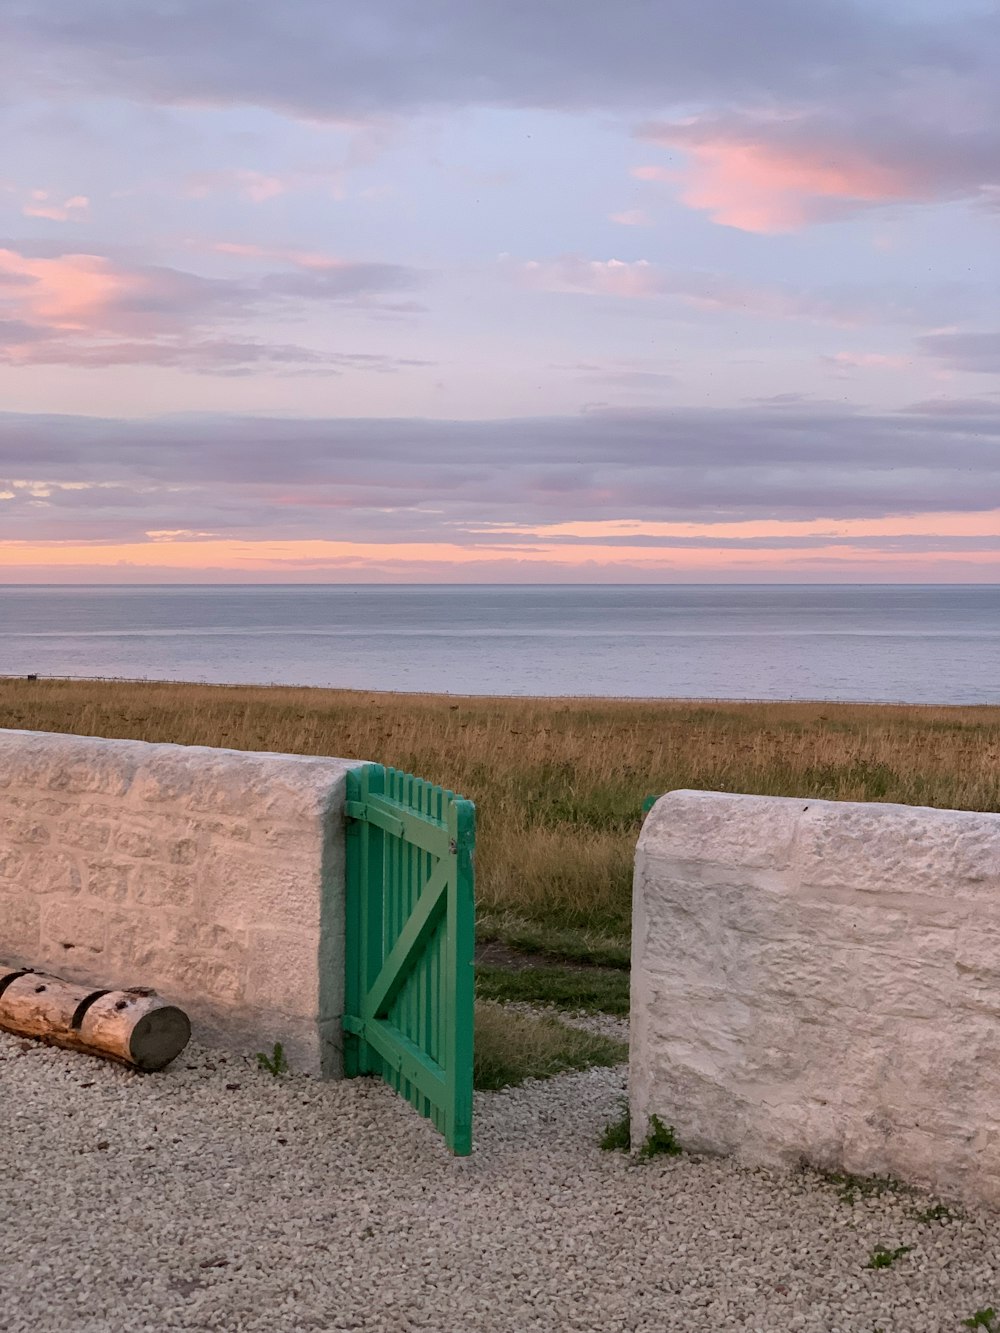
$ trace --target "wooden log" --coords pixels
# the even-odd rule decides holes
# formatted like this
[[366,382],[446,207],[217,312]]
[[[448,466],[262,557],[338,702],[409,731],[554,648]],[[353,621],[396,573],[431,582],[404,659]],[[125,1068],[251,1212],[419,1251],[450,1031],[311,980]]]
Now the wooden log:
[[183,1050],[192,1035],[189,1019],[181,1009],[166,1003],[150,988],[107,990],[72,983],[48,974],[0,965],[0,1027],[8,1032],[118,1062],[143,1071],[161,1070]]

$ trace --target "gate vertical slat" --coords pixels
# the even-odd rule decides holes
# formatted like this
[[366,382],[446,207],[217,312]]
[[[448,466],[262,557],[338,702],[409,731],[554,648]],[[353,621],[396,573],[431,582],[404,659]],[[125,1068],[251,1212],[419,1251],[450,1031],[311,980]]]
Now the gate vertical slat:
[[[359,884],[365,883],[370,826],[359,820],[348,820],[346,830],[346,850],[348,882],[345,906],[345,951],[344,1010],[347,1015],[360,1015],[363,978],[361,962],[365,935],[362,923],[362,895]],[[345,1077],[354,1077],[364,1072],[361,1066],[361,1038],[345,1024],[343,1036],[343,1069]],[[364,805],[365,770],[348,772],[346,779],[346,799],[348,804]]]
[[[362,982],[366,987],[381,969],[385,947],[384,921],[386,898],[386,836],[383,830],[368,824],[365,845],[366,852],[361,890],[361,945],[363,956]],[[365,768],[364,799],[385,793],[385,770],[380,766],[370,765]],[[367,1057],[362,1058],[360,1072],[383,1074],[384,1062],[379,1054],[369,1047]]]
[[348,836],[347,973],[345,992],[345,1074],[377,1073],[438,1127],[456,1155],[471,1152],[474,973],[474,805],[409,774],[370,764],[348,780]]

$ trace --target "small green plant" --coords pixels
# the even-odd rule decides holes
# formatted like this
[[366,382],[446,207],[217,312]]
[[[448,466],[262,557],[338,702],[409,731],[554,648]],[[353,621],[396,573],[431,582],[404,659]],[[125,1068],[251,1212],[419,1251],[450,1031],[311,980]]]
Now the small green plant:
[[952,1221],[955,1217],[954,1211],[945,1204],[937,1203],[923,1210],[914,1213],[914,1220],[921,1224],[930,1224],[936,1222]]
[[820,1178],[827,1184],[837,1188],[837,1196],[840,1201],[853,1205],[858,1199],[875,1197],[887,1192],[900,1193],[908,1192],[908,1187],[891,1177],[861,1176],[848,1173],[819,1171]]
[[618,1119],[608,1123],[603,1132],[600,1142],[601,1149],[607,1151],[628,1151],[630,1147],[630,1115],[627,1105]]
[[970,1317],[962,1321],[963,1326],[972,1329],[981,1328],[987,1330],[987,1333],[999,1333],[996,1322],[998,1318],[997,1313],[993,1307],[987,1307],[977,1311]]
[[279,1077],[289,1071],[289,1067],[281,1042],[275,1042],[271,1057],[263,1053],[257,1053],[258,1066],[275,1077]]
[[647,1137],[638,1154],[639,1160],[648,1160],[655,1156],[662,1155],[675,1156],[680,1154],[682,1150],[676,1139],[674,1127],[666,1127],[656,1115],[650,1117],[650,1129]]
[[891,1250],[879,1247],[872,1251],[867,1266],[872,1269],[881,1269],[889,1267],[897,1260],[914,1249],[914,1245],[904,1245]]

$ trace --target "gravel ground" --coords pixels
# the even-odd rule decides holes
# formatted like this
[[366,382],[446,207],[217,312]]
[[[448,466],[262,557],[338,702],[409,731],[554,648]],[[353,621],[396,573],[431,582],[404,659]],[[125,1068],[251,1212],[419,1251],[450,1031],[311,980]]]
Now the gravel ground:
[[[0,1324],[4,1333],[158,1333],[171,1330],[277,1333],[336,1329],[495,1333],[574,1330],[716,1333],[720,1330],[801,1330],[805,1333],[961,1333],[961,1320],[1000,1300],[1000,1229],[997,1216],[973,1210],[953,1221],[920,1223],[914,1217],[927,1198],[889,1194],[848,1204],[812,1175],[769,1176],[720,1161],[685,1157],[640,1163],[596,1147],[600,1130],[620,1110],[623,1070],[594,1070],[477,1098],[476,1151],[468,1160],[451,1159],[431,1127],[381,1084],[368,1080],[321,1085],[296,1076],[276,1081],[245,1060],[192,1048],[164,1074],[144,1076],[0,1034]],[[873,1247],[915,1246],[888,1269],[865,1267]]]

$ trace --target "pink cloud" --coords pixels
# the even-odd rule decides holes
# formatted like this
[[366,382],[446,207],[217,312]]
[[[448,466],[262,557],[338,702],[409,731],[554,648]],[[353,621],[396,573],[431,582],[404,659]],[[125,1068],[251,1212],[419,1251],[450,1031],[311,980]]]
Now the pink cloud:
[[275,261],[312,271],[328,271],[352,267],[352,261],[315,251],[308,251],[292,247],[268,246],[252,243],[218,241],[205,243],[189,242],[190,248],[247,259]]
[[342,198],[344,193],[343,173],[336,169],[297,169],[277,175],[246,169],[239,168],[195,173],[186,178],[186,192],[189,198],[203,199],[218,193],[235,193],[255,203],[262,203],[294,191],[322,189],[336,198]]
[[136,291],[141,284],[136,275],[117,269],[104,257],[85,254],[68,254],[53,258],[29,257],[4,248],[0,253],[0,291],[5,287],[11,294],[4,303],[15,318],[52,330],[69,331],[88,329],[107,329],[115,327],[112,311],[121,298]]
[[670,270],[646,260],[592,260],[577,256],[565,256],[552,260],[523,262],[505,261],[517,280],[535,290],[639,300],[670,299],[701,310],[733,310],[775,319],[802,318],[849,327],[874,323],[924,323],[925,313],[918,300],[910,303],[891,288],[837,288],[809,291],[778,283],[766,284],[750,282],[732,274],[693,270]]
[[651,226],[652,220],[647,212],[641,209],[632,209],[621,212],[610,214],[610,220],[624,226],[636,227]]
[[235,169],[223,171],[195,173],[188,177],[186,193],[192,198],[202,199],[223,191],[232,191],[258,204],[286,193],[289,186],[282,178],[250,170]]
[[823,359],[843,368],[874,369],[903,369],[910,365],[912,359],[904,356],[875,353],[841,351]]
[[[153,364],[232,374],[253,365],[298,366],[333,373],[340,369],[395,369],[403,360],[350,353],[319,352],[291,344],[254,341],[242,332],[247,318],[266,310],[273,320],[293,313],[302,301],[378,305],[384,295],[408,289],[416,281],[413,271],[389,264],[358,263],[303,253],[297,267],[250,277],[211,277],[164,266],[126,266],[102,255],[84,253],[28,254],[0,248],[0,361],[13,365],[63,364],[84,367]],[[257,247],[238,247],[239,254],[255,253]],[[236,322],[237,336],[226,333]]]
[[647,125],[639,135],[664,147],[683,150],[688,162],[678,171],[655,165],[641,165],[631,172],[638,180],[680,182],[680,199],[690,207],[708,212],[714,222],[751,232],[774,233],[793,231],[810,223],[842,217],[862,208],[893,202],[926,202],[938,199],[987,195],[991,170],[986,146],[975,144],[960,150],[935,141],[880,137],[880,126],[824,121],[818,118],[790,114],[765,117],[694,118],[679,122]]
[[[73,195],[60,201],[44,189],[32,189],[21,207],[22,216],[57,221],[68,221],[77,219],[88,213],[90,200],[84,195]],[[15,192],[12,187],[8,187],[11,192]]]

